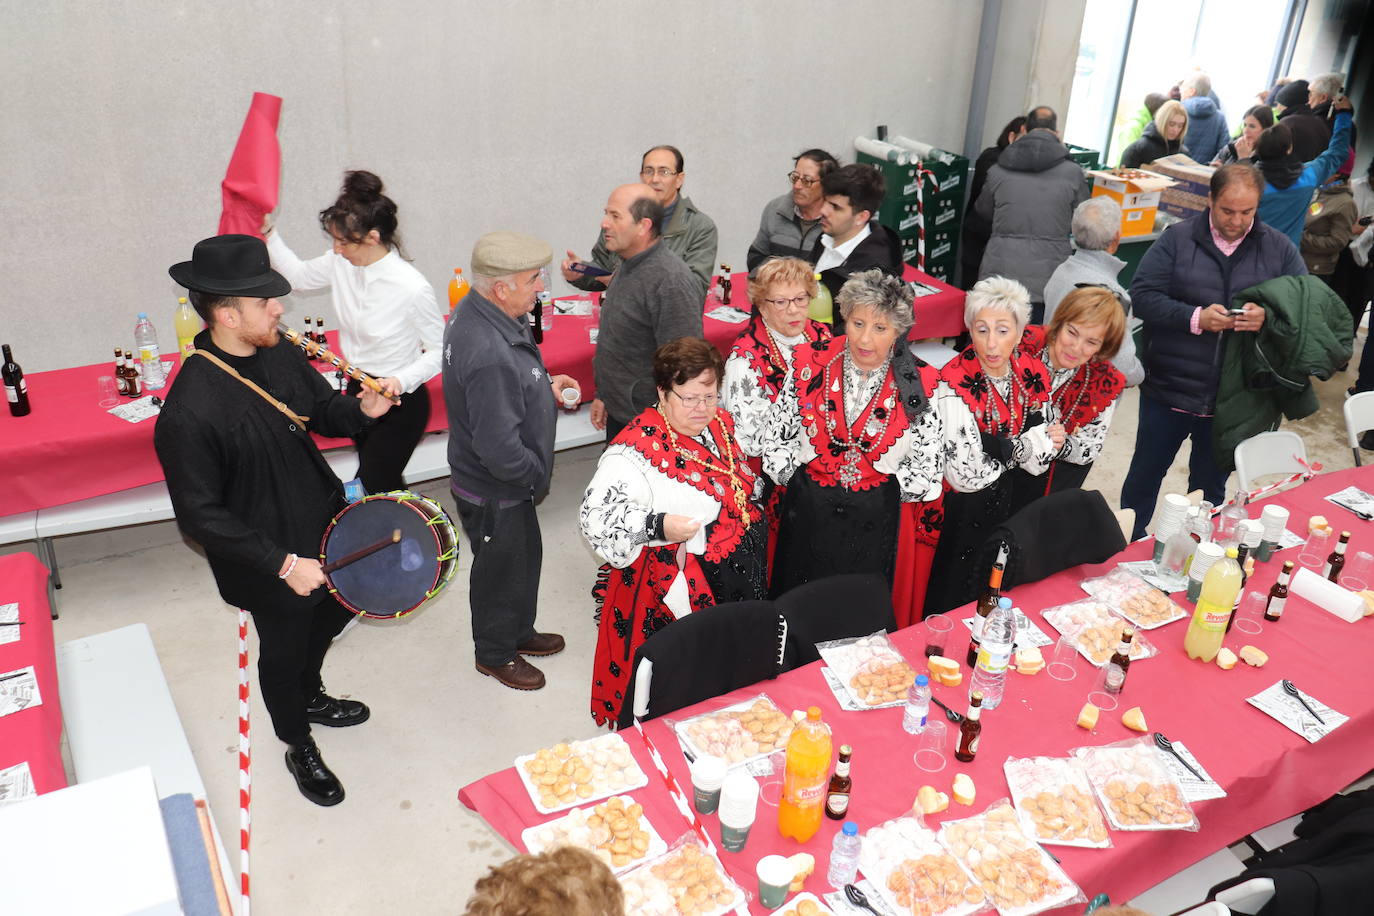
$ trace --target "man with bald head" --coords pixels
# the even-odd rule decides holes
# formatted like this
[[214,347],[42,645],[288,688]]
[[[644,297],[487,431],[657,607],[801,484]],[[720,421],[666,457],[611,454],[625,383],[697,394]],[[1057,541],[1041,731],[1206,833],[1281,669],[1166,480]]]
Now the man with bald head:
[[[696,278],[700,291],[700,298],[704,300],[713,274],[718,242],[718,232],[713,220],[699,209],[681,190],[685,180],[684,158],[680,149],[670,145],[658,145],[646,151],[641,158],[640,180],[652,189],[664,210],[662,241],[667,248],[681,257]],[[591,255],[591,263],[611,272],[617,271],[621,260],[602,237],[596,242]],[[608,278],[594,278],[574,273],[568,281],[583,290],[598,291],[606,287]]]
[[[595,428],[605,430],[608,443],[631,419],[658,399],[652,372],[654,354],[659,346],[680,337],[702,337],[704,296],[689,266],[663,242],[664,208],[656,191],[647,184],[631,184],[614,189],[607,202],[601,224],[601,245],[618,260],[613,280],[602,300],[599,333],[593,363],[596,396],[591,405],[591,420]],[[577,274],[571,268],[574,258],[572,251],[562,265],[563,276],[571,281]]]

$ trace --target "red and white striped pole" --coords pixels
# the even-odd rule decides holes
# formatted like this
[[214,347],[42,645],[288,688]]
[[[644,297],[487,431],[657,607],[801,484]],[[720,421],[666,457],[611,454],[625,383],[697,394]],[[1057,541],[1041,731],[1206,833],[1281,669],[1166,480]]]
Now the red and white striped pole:
[[240,899],[239,916],[250,916],[249,853],[251,830],[251,746],[247,630],[248,612],[241,607],[238,620],[239,706],[239,777],[240,849]]

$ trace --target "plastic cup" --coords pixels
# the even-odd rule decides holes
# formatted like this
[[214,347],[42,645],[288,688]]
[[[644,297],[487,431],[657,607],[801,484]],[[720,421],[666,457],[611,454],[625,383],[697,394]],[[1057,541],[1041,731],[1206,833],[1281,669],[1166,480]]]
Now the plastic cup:
[[699,813],[708,815],[716,812],[720,802],[722,786],[728,771],[728,762],[722,758],[704,754],[691,765],[691,770],[695,808]]
[[917,767],[926,772],[937,772],[946,766],[946,726],[945,722],[930,718],[923,732],[919,735],[918,748],[913,759]]
[[1320,574],[1323,568],[1327,557],[1331,551],[1331,528],[1312,531],[1300,551],[1298,558],[1298,565]]
[[1236,618],[1233,626],[1236,631],[1252,635],[1263,632],[1263,617],[1267,601],[1267,595],[1258,591],[1251,591],[1244,596],[1239,607],[1236,612]]
[[1055,644],[1050,661],[1046,669],[1050,676],[1056,680],[1065,681],[1073,680],[1076,675],[1078,654],[1076,639],[1068,634],[1059,638]]
[[1263,562],[1268,561],[1277,547],[1280,538],[1287,525],[1290,514],[1287,508],[1276,505],[1266,505],[1262,511],[1260,521],[1262,530],[1260,546],[1258,552],[1258,559]]
[[102,376],[97,379],[98,395],[98,406],[104,409],[114,408],[118,403],[118,388],[112,376]]
[[945,651],[948,645],[953,626],[953,620],[946,614],[938,614],[926,618],[923,622],[926,634],[926,640],[924,654],[928,657],[935,655],[948,657]]
[[759,903],[769,909],[776,909],[782,906],[786,899],[795,872],[787,859],[779,855],[768,855],[759,860],[756,869],[759,885]]
[[1338,584],[1353,591],[1362,591],[1369,587],[1371,573],[1374,569],[1374,555],[1365,551],[1359,551],[1349,557],[1338,579]]
[[773,771],[767,775],[759,777],[759,799],[766,805],[775,808],[779,806],[782,795],[786,750],[780,750],[769,756],[769,761]]
[[1107,689],[1107,679],[1108,665],[1103,665],[1098,669],[1094,679],[1094,686],[1087,696],[1088,701],[1100,710],[1109,711],[1116,709],[1118,705],[1118,696]]
[[575,388],[570,387],[562,389],[560,393],[561,402],[566,409],[571,410],[576,410],[580,403],[581,395],[580,391]]
[[755,822],[760,789],[757,781],[740,767],[726,776],[721,792],[719,815],[722,848],[728,852],[740,852],[745,846],[752,826]]

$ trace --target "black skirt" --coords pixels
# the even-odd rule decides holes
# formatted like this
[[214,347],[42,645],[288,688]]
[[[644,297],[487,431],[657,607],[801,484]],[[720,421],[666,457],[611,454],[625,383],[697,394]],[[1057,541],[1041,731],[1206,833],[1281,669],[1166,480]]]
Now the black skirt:
[[926,615],[944,613],[976,599],[987,584],[990,570],[975,568],[974,559],[992,531],[1011,517],[1013,506],[1013,477],[1005,472],[990,486],[972,493],[948,492],[944,499],[944,519],[931,570],[924,611]]
[[800,584],[830,576],[851,573],[877,573],[891,583],[894,571],[900,515],[900,490],[896,479],[890,476],[872,489],[856,491],[839,486],[823,486],[802,469],[791,481],[784,496],[770,593],[775,597]]
[[768,574],[767,561],[768,524],[765,518],[750,525],[733,551],[718,563],[701,558],[702,572],[717,604],[741,601],[761,600],[767,597]]

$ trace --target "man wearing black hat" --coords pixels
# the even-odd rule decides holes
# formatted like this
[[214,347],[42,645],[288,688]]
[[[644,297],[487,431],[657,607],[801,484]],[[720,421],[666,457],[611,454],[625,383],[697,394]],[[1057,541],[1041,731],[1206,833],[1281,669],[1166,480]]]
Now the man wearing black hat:
[[1327,122],[1315,115],[1309,105],[1309,86],[1306,80],[1299,79],[1292,81],[1279,89],[1275,96],[1275,103],[1278,110],[1278,122],[1287,126],[1293,134],[1293,154],[1299,162],[1305,163],[1318,158],[1330,142],[1332,131]]
[[190,302],[208,327],[194,338],[196,354],[185,361],[168,395],[155,429],[155,443],[180,529],[204,548],[223,601],[251,612],[259,638],[259,682],[277,736],[289,746],[285,760],[303,795],[319,805],[335,805],[345,797],[342,786],[324,762],[310,732],[311,723],[345,727],[365,722],[370,713],[364,703],[327,696],[319,674],[327,648],[352,616],[328,593],[317,554],[324,529],[343,504],[342,485],[310,437],[311,430],[332,437],[350,437],[390,408],[389,400],[365,389],[357,399],[338,394],[276,330],[283,310],[278,298],[290,292],[290,284],[270,267],[264,242],[247,235],[224,235],[198,242],[191,260],[174,265],[168,273],[189,291]]

